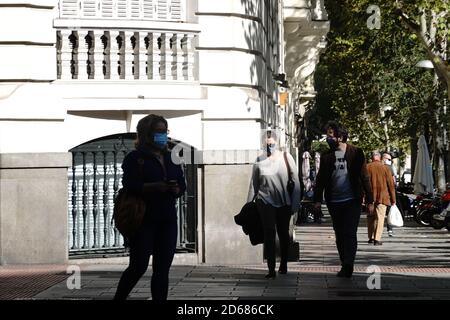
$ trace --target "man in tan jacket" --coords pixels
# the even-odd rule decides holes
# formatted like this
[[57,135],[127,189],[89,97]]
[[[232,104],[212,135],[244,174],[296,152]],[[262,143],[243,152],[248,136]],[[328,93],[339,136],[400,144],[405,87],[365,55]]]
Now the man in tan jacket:
[[367,169],[369,174],[372,190],[375,208],[373,214],[368,214],[367,219],[369,243],[373,243],[375,245],[382,245],[381,238],[383,230],[387,206],[392,206],[396,203],[395,192],[395,188],[391,174],[387,166],[384,165],[381,161],[381,156],[380,152],[376,151],[372,155],[372,162],[367,165]]

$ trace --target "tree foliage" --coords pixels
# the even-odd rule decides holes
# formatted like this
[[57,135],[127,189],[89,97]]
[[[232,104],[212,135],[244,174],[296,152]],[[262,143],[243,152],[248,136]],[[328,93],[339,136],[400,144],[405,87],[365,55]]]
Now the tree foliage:
[[[441,108],[446,96],[446,83],[435,84],[433,71],[416,67],[416,63],[427,58],[427,49],[418,42],[417,35],[405,26],[403,19],[399,14],[399,7],[411,19],[420,19],[421,13],[414,4],[421,0],[407,1],[345,0],[327,0],[326,5],[331,23],[331,30],[328,36],[328,46],[321,58],[316,75],[316,84],[318,91],[317,109],[314,119],[317,126],[322,125],[331,116],[337,116],[349,129],[353,141],[368,151],[375,149],[385,150],[395,148],[401,151],[407,150],[410,139],[422,134],[432,137],[432,130],[438,126],[436,114]],[[381,18],[381,29],[372,29],[368,27],[368,21],[373,13],[367,13],[367,8],[374,4],[380,8]],[[445,12],[448,1],[424,1],[421,11],[433,9],[437,12]],[[448,37],[448,26],[441,20],[437,32],[440,46],[443,38]],[[442,48],[435,47],[436,52]]]

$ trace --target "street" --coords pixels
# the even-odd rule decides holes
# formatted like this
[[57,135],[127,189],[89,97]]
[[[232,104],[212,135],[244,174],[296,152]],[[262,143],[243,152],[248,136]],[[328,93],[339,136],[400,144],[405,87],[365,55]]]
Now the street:
[[[358,251],[353,279],[336,278],[335,274],[340,269],[330,219],[325,210],[326,223],[320,225],[309,223],[295,227],[295,239],[300,242],[300,262],[289,262],[289,271],[287,275],[279,275],[273,280],[265,280],[266,264],[240,266],[182,265],[175,262],[170,274],[169,300],[295,300],[312,299],[316,300],[357,299],[450,299],[450,234],[446,229],[438,230],[418,226],[416,222],[407,220],[404,227],[395,229],[395,237],[388,238],[386,230],[383,235],[383,246],[375,246],[367,244],[367,239],[364,214],[362,215],[358,235]],[[107,300],[112,299],[121,273],[126,267],[127,259],[123,258],[109,263],[109,259],[86,261],[71,260],[72,265],[80,266],[81,289],[77,289],[71,274],[66,274],[67,266],[62,265],[42,266],[0,266],[0,299],[96,299]],[[151,266],[147,272],[131,293],[130,300],[149,300],[150,294]],[[368,270],[368,266],[376,266],[381,273],[377,285],[377,274],[372,274],[376,269]]]

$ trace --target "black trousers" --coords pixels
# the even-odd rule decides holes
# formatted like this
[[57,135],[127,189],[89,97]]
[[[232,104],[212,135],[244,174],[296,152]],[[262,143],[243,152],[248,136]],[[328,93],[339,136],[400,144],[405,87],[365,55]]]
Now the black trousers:
[[131,291],[148,268],[150,256],[153,255],[152,266],[153,272],[151,282],[151,291],[153,300],[167,300],[169,279],[169,272],[173,259],[175,253],[177,237],[177,222],[157,223],[146,222],[134,237],[130,239],[130,254],[129,267],[122,273],[114,299],[117,300],[125,300]]
[[291,216],[290,207],[288,206],[277,208],[269,204],[265,204],[262,200],[258,199],[256,202],[259,214],[262,221],[264,232],[264,249],[269,271],[274,273],[276,264],[276,233],[278,235],[280,246],[280,255],[281,257],[280,266],[287,266],[290,238],[289,233],[289,227]]
[[336,244],[342,266],[346,265],[353,266],[357,250],[357,231],[361,213],[361,205],[359,200],[351,200],[340,203],[327,203],[327,206],[332,219],[333,227],[335,232]]

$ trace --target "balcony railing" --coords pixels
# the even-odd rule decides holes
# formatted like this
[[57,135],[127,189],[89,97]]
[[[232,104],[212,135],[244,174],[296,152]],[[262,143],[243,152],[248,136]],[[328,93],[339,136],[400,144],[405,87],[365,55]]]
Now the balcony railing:
[[165,21],[175,21],[182,22],[186,21],[186,0],[59,0],[59,18],[64,19],[104,19],[127,20],[142,20]]
[[63,80],[91,80],[161,80],[184,81],[196,81],[196,76],[195,33],[189,32],[179,32],[173,31],[167,32],[150,30],[146,31],[112,30],[78,30],[62,29],[57,31],[57,78]]

